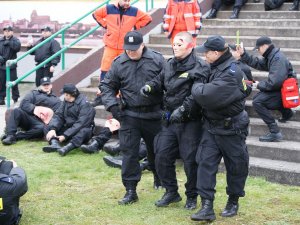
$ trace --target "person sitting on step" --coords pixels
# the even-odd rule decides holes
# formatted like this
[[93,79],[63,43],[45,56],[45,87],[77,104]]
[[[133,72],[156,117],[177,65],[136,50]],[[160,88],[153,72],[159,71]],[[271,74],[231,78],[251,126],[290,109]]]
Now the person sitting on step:
[[245,4],[248,1],[246,0],[214,0],[212,7],[212,8],[209,14],[206,18],[207,19],[211,19],[216,18],[217,14],[222,5],[223,4],[228,6],[233,4],[233,11],[231,17],[230,15],[230,19],[237,19],[239,15],[239,13],[241,9]]

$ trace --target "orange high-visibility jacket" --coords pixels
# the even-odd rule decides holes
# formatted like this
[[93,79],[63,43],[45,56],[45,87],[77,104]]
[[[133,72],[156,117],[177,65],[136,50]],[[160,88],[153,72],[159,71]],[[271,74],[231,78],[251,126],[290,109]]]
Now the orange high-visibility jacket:
[[[196,37],[200,30],[202,25],[202,21],[200,8],[199,3],[197,0],[169,0],[165,10],[163,28],[164,32],[168,32],[168,36],[170,39],[172,31],[176,27],[186,27],[186,31],[190,33],[195,37]],[[175,24],[177,23],[185,23],[183,24]],[[181,18],[178,17],[183,17]]]
[[123,49],[124,39],[126,33],[134,29],[139,29],[149,24],[152,20],[151,16],[135,7],[131,6],[125,10],[121,21],[120,10],[118,4],[115,4],[109,4],[95,11],[93,14],[94,19],[98,22],[98,24],[107,30],[103,38],[104,44],[109,47],[116,49]]

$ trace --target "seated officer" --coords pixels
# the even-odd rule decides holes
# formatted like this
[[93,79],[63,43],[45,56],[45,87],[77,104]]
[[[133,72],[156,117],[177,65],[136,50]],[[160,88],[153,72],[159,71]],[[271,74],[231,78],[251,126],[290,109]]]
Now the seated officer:
[[4,160],[4,157],[0,157],[0,225],[18,225],[22,215],[19,207],[19,203],[20,197],[26,193],[28,189],[26,176],[25,171],[21,168],[17,166],[16,162]]
[[[6,134],[2,138],[2,143],[5,145],[9,145],[14,144],[17,140],[39,138],[43,138],[43,131],[45,124],[48,124],[52,117],[54,111],[58,109],[61,103],[60,99],[52,93],[52,85],[49,77],[45,77],[40,80],[41,85],[38,90],[33,90],[26,95],[22,101],[19,107],[6,112]],[[25,131],[17,132],[19,127]]]
[[[65,156],[69,152],[74,149],[80,146],[91,138],[93,132],[95,111],[94,109],[87,100],[85,96],[81,94],[74,84],[65,84],[62,89],[62,93],[64,93],[64,100],[60,106],[60,107],[55,113],[49,125],[45,127],[44,132],[48,141],[50,145],[43,148],[43,152],[53,152],[57,151],[61,156]],[[69,143],[66,146],[62,147],[60,143],[66,141]]]

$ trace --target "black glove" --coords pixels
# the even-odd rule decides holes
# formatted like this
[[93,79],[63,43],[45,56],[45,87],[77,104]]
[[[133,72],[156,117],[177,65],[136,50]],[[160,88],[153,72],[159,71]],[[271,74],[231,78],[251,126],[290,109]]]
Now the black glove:
[[122,118],[121,113],[121,112],[120,108],[116,105],[110,107],[110,111],[112,114],[113,118],[114,118],[120,122]]
[[151,87],[148,85],[144,85],[140,90],[140,94],[144,97],[148,97],[150,95],[151,91]]
[[184,106],[181,106],[179,107],[173,111],[170,117],[170,123],[178,123],[182,122],[184,116],[185,110]]
[[5,46],[9,45],[9,40],[5,40],[3,45]]

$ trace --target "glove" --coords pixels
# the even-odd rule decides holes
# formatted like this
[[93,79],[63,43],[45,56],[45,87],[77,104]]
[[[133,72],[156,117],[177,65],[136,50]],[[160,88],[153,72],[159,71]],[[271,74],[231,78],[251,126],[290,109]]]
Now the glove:
[[148,85],[143,86],[140,90],[140,94],[144,97],[149,97],[149,96],[151,92],[151,87]]
[[113,118],[114,118],[120,122],[122,118],[121,113],[121,112],[120,108],[116,105],[112,106],[111,105],[110,111],[112,114]]
[[5,40],[3,45],[5,46],[9,45],[9,40]]
[[178,123],[182,122],[185,110],[184,106],[181,106],[179,107],[173,111],[170,117],[170,123]]

